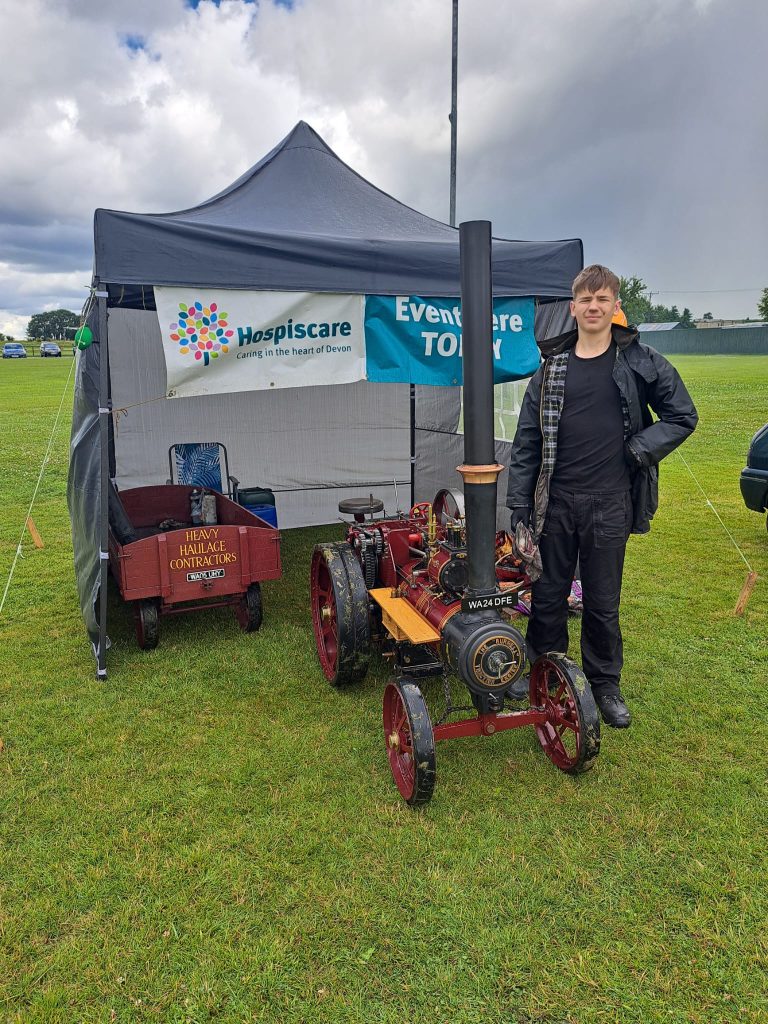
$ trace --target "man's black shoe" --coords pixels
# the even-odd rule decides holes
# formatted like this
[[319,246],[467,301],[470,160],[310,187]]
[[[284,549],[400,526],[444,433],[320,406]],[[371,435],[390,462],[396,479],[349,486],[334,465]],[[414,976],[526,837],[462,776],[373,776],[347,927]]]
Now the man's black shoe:
[[604,722],[614,728],[628,728],[631,723],[631,714],[626,704],[620,695],[614,694],[594,694],[594,698]]
[[522,702],[528,699],[529,695],[529,687],[530,683],[529,674],[525,673],[505,691],[505,697],[509,700],[516,703]]

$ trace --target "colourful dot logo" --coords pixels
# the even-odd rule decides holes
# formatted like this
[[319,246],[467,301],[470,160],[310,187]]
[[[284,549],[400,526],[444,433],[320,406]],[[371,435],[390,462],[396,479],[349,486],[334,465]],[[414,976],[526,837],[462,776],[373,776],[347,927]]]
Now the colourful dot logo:
[[199,300],[189,304],[179,303],[178,321],[170,324],[170,338],[179,345],[180,354],[193,356],[196,361],[201,361],[202,365],[208,366],[212,360],[227,352],[234,332],[228,328],[227,313],[219,310],[215,302],[205,307]]

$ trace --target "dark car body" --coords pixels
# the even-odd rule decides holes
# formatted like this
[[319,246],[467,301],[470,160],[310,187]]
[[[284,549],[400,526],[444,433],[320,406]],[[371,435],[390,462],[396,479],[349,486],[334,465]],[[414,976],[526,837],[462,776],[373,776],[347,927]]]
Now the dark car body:
[[54,342],[49,341],[41,343],[39,353],[41,357],[61,357],[62,353],[60,346]]
[[22,344],[14,342],[10,342],[3,345],[2,358],[27,358],[27,352]]
[[747,467],[742,470],[740,478],[740,488],[745,503],[748,508],[758,512],[764,512],[768,506],[768,423],[753,436],[747,455]]

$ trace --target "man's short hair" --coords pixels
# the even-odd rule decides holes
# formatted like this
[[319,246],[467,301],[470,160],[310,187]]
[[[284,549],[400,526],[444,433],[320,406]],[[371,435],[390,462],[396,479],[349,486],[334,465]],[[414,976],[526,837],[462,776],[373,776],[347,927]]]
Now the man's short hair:
[[610,269],[602,265],[596,264],[584,268],[573,281],[572,294],[574,299],[578,293],[586,291],[594,293],[602,289],[609,289],[618,299],[620,288],[620,280]]

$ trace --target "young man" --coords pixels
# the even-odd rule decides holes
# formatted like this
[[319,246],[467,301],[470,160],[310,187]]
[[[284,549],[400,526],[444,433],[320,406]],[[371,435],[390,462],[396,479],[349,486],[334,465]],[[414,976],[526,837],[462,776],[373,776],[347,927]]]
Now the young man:
[[[620,309],[618,277],[605,267],[595,264],[583,270],[573,282],[571,310],[578,328],[539,345],[545,360],[528,385],[521,410],[510,463],[507,503],[512,512],[512,532],[520,521],[530,526],[540,549],[543,571],[532,592],[532,611],[526,636],[530,662],[546,651],[568,651],[567,601],[576,564],[579,559],[583,598],[581,642],[582,665],[605,723],[616,728],[627,728],[632,720],[619,686],[623,655],[619,608],[625,548],[630,533],[647,533],[658,503],[658,463],[685,440],[695,428],[698,417],[692,401],[678,373],[662,355],[640,341],[637,329],[611,322]],[[514,687],[511,695],[521,700],[527,692],[527,680]]]

